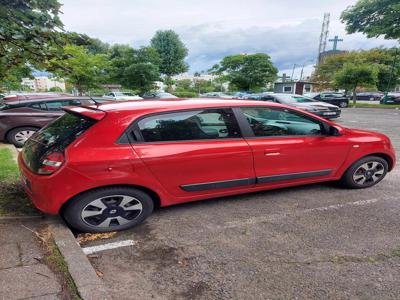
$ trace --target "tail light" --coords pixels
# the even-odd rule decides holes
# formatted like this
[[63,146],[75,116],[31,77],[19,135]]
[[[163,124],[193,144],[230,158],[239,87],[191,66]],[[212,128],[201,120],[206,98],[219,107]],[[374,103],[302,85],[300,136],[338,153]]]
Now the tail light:
[[39,174],[45,175],[49,175],[53,173],[59,169],[63,164],[65,160],[64,154],[61,152],[52,152],[44,156],[41,162],[41,166],[38,171]]

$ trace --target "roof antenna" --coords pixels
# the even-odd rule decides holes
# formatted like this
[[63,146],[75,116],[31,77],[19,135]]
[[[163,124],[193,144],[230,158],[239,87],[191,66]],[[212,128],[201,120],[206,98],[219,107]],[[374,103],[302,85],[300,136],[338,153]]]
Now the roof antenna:
[[89,94],[87,97],[89,97],[96,105],[100,105],[101,103],[92,98]]

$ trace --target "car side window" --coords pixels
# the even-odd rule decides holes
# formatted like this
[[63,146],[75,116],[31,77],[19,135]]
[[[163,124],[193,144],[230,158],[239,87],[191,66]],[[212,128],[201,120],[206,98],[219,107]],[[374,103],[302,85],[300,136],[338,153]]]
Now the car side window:
[[201,110],[186,111],[162,114],[157,115],[144,118],[137,123],[142,137],[145,142],[156,142],[168,141],[191,140],[214,139],[237,138],[241,137],[240,130],[237,122],[231,109],[199,109]]
[[29,106],[29,107],[40,110],[47,110],[47,108],[46,104],[42,102],[43,103],[34,103]]
[[253,132],[256,137],[285,136],[310,136],[323,135],[324,132],[322,123],[307,116],[287,109],[248,107],[246,108],[241,108]]
[[50,111],[58,111],[62,110],[62,107],[65,106],[71,106],[70,101],[48,101],[50,102],[46,102],[47,110]]
[[70,100],[68,103],[68,105],[73,106],[78,106],[82,105],[81,101],[79,100],[73,99],[75,100]]

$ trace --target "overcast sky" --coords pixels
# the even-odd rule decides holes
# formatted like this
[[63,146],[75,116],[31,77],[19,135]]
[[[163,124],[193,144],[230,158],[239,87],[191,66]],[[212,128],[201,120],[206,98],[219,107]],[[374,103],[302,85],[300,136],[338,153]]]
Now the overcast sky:
[[[337,47],[342,50],[350,50],[367,49],[380,46],[394,46],[397,42],[380,39],[368,39],[360,34],[347,35],[339,19],[340,13],[348,6],[354,4],[355,0],[214,0],[163,0],[62,0],[62,20],[67,30],[85,33],[109,43],[124,43],[136,47],[146,45],[157,30],[173,29],[178,33],[189,50],[187,61],[190,66],[190,72],[206,70],[225,56],[230,54],[263,52],[269,54],[281,73],[286,71],[290,75],[294,64],[306,64],[306,73],[310,74],[317,55],[320,31],[324,12],[331,12],[330,32],[329,37],[338,35],[345,40]],[[333,43],[328,43],[327,49],[331,49]],[[301,72],[299,67],[295,73]]]

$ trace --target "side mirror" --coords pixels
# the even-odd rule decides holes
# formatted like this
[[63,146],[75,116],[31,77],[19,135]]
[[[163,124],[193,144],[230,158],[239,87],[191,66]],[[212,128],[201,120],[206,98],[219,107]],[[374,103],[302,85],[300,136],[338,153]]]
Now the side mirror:
[[329,129],[329,135],[332,136],[341,136],[342,134],[342,130],[339,128],[334,126],[330,126]]

